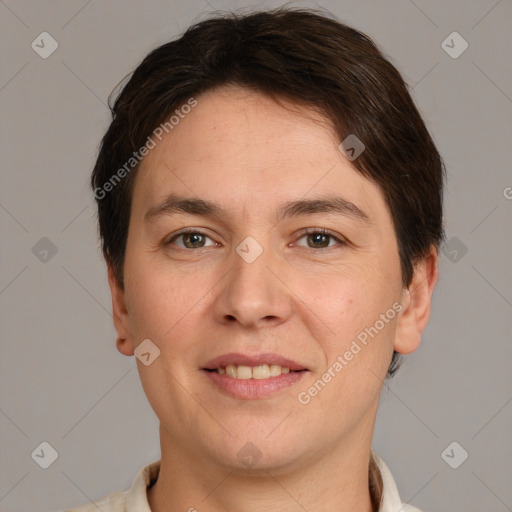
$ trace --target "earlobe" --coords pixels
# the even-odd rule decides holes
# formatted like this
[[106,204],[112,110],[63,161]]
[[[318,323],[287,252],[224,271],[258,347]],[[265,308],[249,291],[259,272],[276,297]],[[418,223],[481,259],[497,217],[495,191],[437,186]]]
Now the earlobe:
[[429,254],[425,257],[418,261],[414,268],[414,275],[411,283],[408,288],[403,290],[403,309],[397,323],[394,345],[394,350],[402,354],[408,354],[414,352],[419,346],[421,342],[421,335],[429,320],[432,296],[436,284],[438,279],[438,255],[435,247],[431,246]]
[[108,264],[108,281],[111,293],[112,301],[112,307],[113,321],[117,334],[116,344],[118,351],[127,356],[133,356],[135,347],[131,332],[128,312],[126,307],[125,298],[125,292],[118,283],[112,266]]

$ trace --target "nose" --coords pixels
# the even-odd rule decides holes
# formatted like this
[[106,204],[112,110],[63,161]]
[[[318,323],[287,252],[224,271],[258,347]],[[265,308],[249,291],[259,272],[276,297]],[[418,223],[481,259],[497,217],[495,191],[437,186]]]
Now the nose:
[[[243,247],[239,247],[240,252],[233,251],[230,260],[231,269],[220,283],[213,307],[215,316],[217,321],[225,324],[237,322],[245,328],[276,326],[286,321],[290,316],[292,309],[292,294],[286,283],[286,279],[284,267],[277,255],[270,249],[266,249],[255,259],[244,257]],[[254,250],[254,246],[249,249]]]

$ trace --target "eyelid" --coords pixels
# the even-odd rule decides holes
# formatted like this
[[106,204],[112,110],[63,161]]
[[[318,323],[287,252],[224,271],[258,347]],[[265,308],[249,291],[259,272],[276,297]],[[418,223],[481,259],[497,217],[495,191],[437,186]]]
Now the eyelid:
[[[344,245],[348,244],[348,240],[345,237],[325,228],[305,228],[299,232],[297,240],[301,239],[305,236],[309,234],[320,234],[327,235],[335,239],[340,245]],[[310,249],[318,251],[319,250],[312,247],[305,247],[306,249]],[[320,248],[321,249],[330,249],[335,246]]]
[[[191,233],[198,234],[205,237],[210,239],[217,245],[219,244],[210,236],[206,232],[201,229],[195,228],[185,228],[176,233],[172,234],[165,238],[163,242],[165,246],[170,245],[173,241],[181,236]],[[203,249],[206,247],[200,247],[196,249]],[[186,251],[190,249],[185,248]],[[184,248],[179,247],[182,249]]]
[[[320,234],[327,235],[336,240],[339,244],[344,245],[348,243],[348,240],[342,236],[332,231],[325,228],[304,228],[298,234],[297,241],[310,234]],[[183,235],[191,233],[198,234],[207,238],[209,238],[217,245],[219,244],[210,236],[201,229],[189,227],[171,235],[164,240],[164,245],[169,245],[176,239]],[[318,250],[318,248],[310,247],[304,247],[307,249]],[[333,247],[319,248],[321,249],[328,249]],[[206,247],[201,247],[197,249],[202,249]]]

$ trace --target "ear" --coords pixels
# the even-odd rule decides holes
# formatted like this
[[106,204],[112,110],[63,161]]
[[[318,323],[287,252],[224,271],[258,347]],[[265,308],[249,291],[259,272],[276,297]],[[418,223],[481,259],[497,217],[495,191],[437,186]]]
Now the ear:
[[426,326],[430,316],[431,301],[434,288],[438,279],[438,255],[435,247],[431,246],[429,254],[421,259],[414,267],[414,273],[412,281],[408,288],[403,290],[402,299],[401,301],[403,308],[397,322],[395,339],[394,344],[394,350],[402,354],[408,354],[414,352],[419,346],[421,342],[421,334]]
[[118,283],[112,266],[108,263],[108,281],[111,293],[112,301],[113,320],[117,335],[116,345],[118,350],[123,354],[129,356],[133,355],[135,347],[133,338],[130,327],[130,322],[128,313],[125,302],[125,292]]

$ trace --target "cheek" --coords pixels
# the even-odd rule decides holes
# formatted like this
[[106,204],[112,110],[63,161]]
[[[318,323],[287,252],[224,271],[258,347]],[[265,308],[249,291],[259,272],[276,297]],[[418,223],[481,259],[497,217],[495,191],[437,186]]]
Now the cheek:
[[323,322],[333,338],[339,341],[356,335],[363,329],[379,319],[379,315],[391,307],[397,295],[394,290],[392,284],[396,279],[379,269],[374,268],[370,265],[353,264],[341,266],[334,271],[323,274],[311,275],[305,278],[298,279],[295,284],[298,296],[311,311],[317,322]]
[[[394,275],[395,269],[386,272],[368,265],[349,265],[321,279],[311,279],[303,282],[300,293],[302,297],[310,297],[303,309],[303,321],[319,344],[318,348],[323,354],[321,358],[322,363],[317,366],[317,379],[329,371],[336,376],[329,385],[330,391],[324,394],[319,403],[342,400],[346,404],[359,408],[375,399],[379,392],[381,383],[379,379],[384,379],[392,353],[397,312],[393,307],[399,296],[400,283],[398,275]],[[331,375],[326,375],[326,379],[330,379]]]
[[149,260],[137,262],[136,257],[125,264],[126,288],[128,296],[127,303],[132,331],[140,339],[148,338],[162,341],[172,337],[174,332],[178,330],[181,322],[186,322],[187,318],[194,314],[194,309],[207,294],[211,286],[205,278],[192,275],[186,275],[178,269],[168,266],[164,267],[160,264],[153,264]]
[[[398,315],[396,308],[398,303],[386,287],[378,288],[362,282],[353,282],[347,281],[343,287],[332,287],[322,301],[323,306],[318,311],[328,323],[329,329],[324,337],[316,337],[324,354],[323,363],[316,368],[314,382],[320,380],[326,384],[325,390],[318,394],[317,406],[321,409],[332,407],[344,407],[346,411],[352,411],[355,416],[363,415],[371,403],[378,399],[382,383],[392,356],[395,327]],[[314,326],[310,325],[310,329],[314,333]],[[317,385],[323,389],[323,383]]]

